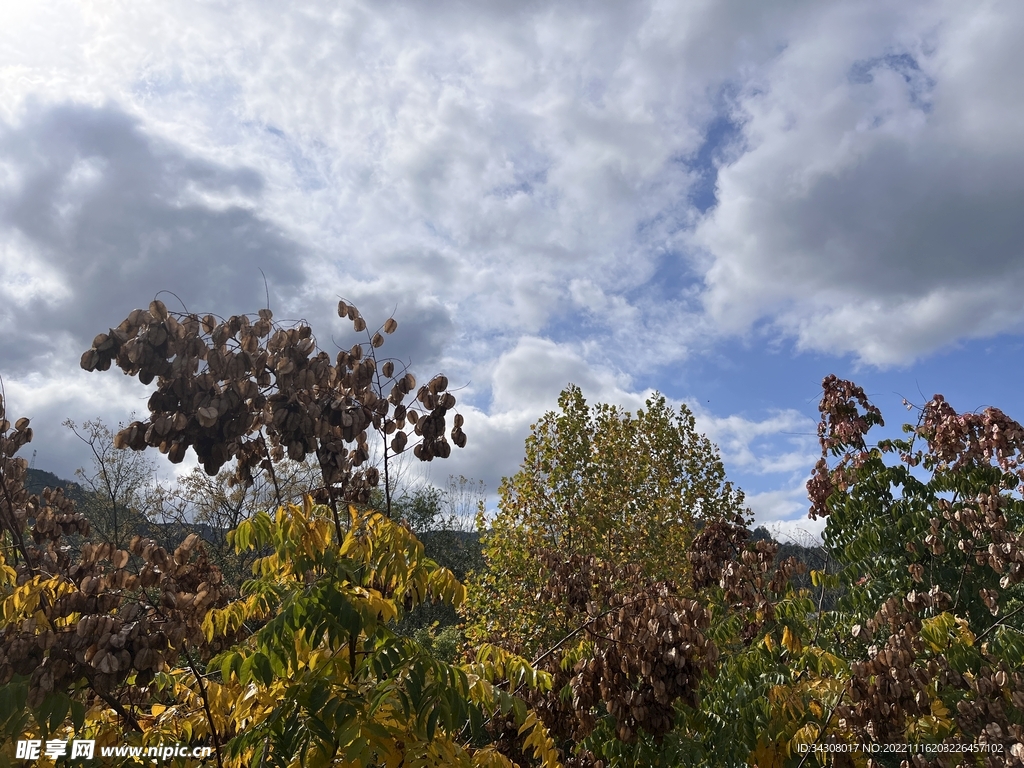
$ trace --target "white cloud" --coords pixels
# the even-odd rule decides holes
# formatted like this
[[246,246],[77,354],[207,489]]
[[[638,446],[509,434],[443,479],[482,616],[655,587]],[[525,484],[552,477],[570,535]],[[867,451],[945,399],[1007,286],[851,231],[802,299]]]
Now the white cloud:
[[797,37],[735,102],[747,148],[718,175],[719,204],[697,228],[695,240],[711,257],[705,300],[708,311],[725,329],[740,330],[765,317],[807,349],[854,354],[867,363],[882,365],[908,362],[953,341],[1021,328],[1024,315],[1018,296],[1024,281],[1024,227],[1019,212],[1024,201],[1024,155],[1006,127],[1021,120],[1018,38],[1024,29],[1024,15],[1015,4],[993,4],[981,9],[953,4],[926,13],[912,5],[878,7],[824,6],[815,20],[818,35]]
[[588,399],[607,402],[642,405],[642,397],[627,392],[628,380],[609,371],[596,370],[569,345],[560,345],[546,339],[524,337],[509,351],[497,359],[492,375],[492,412],[520,412],[538,414],[554,406],[561,391],[572,382],[580,387]]
[[792,410],[777,412],[759,422],[737,415],[718,417],[704,411],[696,404],[692,406],[699,425],[719,447],[728,467],[755,474],[786,474],[805,471],[816,462],[818,453],[814,422],[805,415]]
[[[396,312],[401,328],[386,349],[421,373],[442,369],[461,384],[471,446],[453,466],[489,480],[515,470],[527,428],[572,380],[591,398],[637,407],[669,368],[716,349],[724,334],[749,332],[877,365],[903,364],[958,340],[1021,330],[1023,154],[1018,145],[1024,105],[1018,46],[1024,14],[1014,3],[757,2],[505,3],[312,2],[298,6],[264,2],[86,5],[49,0],[0,9],[0,203],[1,351],[9,382],[76,366],[83,342],[165,288],[198,309],[236,312],[263,306],[262,266],[278,316],[310,318],[324,347],[353,343],[331,311],[339,294],[357,303],[372,322]],[[752,481],[790,487],[814,452],[796,432],[814,432],[797,413],[782,408],[763,417],[699,415],[736,471]],[[80,419],[95,400],[67,402],[43,387],[36,409],[67,407]],[[779,498],[755,494],[766,515],[797,513],[789,490]],[[716,178],[717,205],[702,215],[690,197]],[[725,117],[735,128],[718,147],[708,131]],[[97,391],[121,394],[111,374],[95,378]]]
[[792,487],[752,494],[746,500],[754,515],[754,527],[763,526],[777,540],[783,542],[791,541],[806,545],[820,542],[827,521],[824,517],[812,520],[807,517],[808,504],[805,486],[801,483]]

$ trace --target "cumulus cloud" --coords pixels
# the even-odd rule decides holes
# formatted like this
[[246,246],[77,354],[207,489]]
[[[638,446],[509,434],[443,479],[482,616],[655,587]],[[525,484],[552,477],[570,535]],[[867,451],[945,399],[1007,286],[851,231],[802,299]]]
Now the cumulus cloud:
[[8,172],[0,191],[0,229],[4,237],[4,268],[5,331],[0,349],[8,365],[20,365],[33,350],[49,354],[54,339],[67,336],[84,349],[90,337],[121,320],[132,307],[144,304],[161,290],[172,290],[198,308],[213,308],[225,314],[264,304],[261,268],[276,291],[296,287],[305,280],[298,246],[252,210],[236,203],[219,204],[208,197],[249,198],[260,194],[261,178],[250,170],[227,168],[188,156],[179,149],[147,137],[136,122],[115,107],[96,108],[71,105],[37,109],[19,125],[0,130],[0,152]]
[[114,375],[88,377],[76,364],[95,334],[121,321],[133,307],[143,306],[161,290],[173,291],[194,310],[234,313],[263,306],[266,287],[259,269],[266,275],[276,300],[298,290],[305,280],[299,246],[253,210],[247,202],[261,194],[262,178],[251,170],[230,168],[195,157],[172,144],[149,137],[136,121],[115,107],[58,106],[33,108],[18,125],[0,127],[0,152],[5,170],[0,187],[0,290],[5,308],[0,318],[0,354],[10,406],[33,417],[48,463],[68,473],[70,442],[58,425],[66,416],[81,419],[101,416],[114,423],[144,409],[141,387],[127,386]]
[[779,411],[759,421],[738,415],[719,417],[694,405],[693,409],[699,425],[720,448],[723,458],[730,468],[751,474],[789,474],[806,472],[815,462],[819,455],[814,423],[808,416],[793,410]]
[[736,117],[742,121],[743,150],[718,172],[718,204],[697,227],[694,240],[710,256],[705,301],[709,313],[726,329],[740,330],[765,317],[808,349],[854,353],[867,364],[903,364],[955,340],[1020,329],[1024,314],[1018,296],[1024,281],[1024,224],[1019,212],[1024,202],[1024,154],[1005,126],[1021,124],[1017,44],[1024,22],[1018,7],[998,4],[983,12],[954,4],[929,15],[910,5],[855,13],[849,6],[821,7],[816,36],[797,37],[735,101]]
[[[1016,5],[859,2],[666,2],[306,3],[300,8],[264,2],[86,5],[49,0],[5,9],[0,31],[0,349],[7,379],[43,375],[82,395],[79,411],[103,401],[112,415],[121,384],[83,386],[73,367],[84,342],[162,289],[175,290],[192,309],[249,312],[264,302],[263,268],[277,317],[310,319],[324,348],[355,342],[332,312],[339,295],[358,304],[372,325],[395,313],[401,327],[385,350],[424,376],[443,369],[461,389],[471,446],[452,468],[489,481],[515,470],[527,427],[572,380],[592,398],[636,408],[649,387],[671,388],[667,371],[719,350],[723,337],[738,334],[882,366],[906,363],[962,339],[1020,330],[1022,162],[1018,139],[1024,101],[1016,49],[1024,14]],[[813,452],[791,432],[809,431],[789,403],[761,414],[698,414],[769,517],[796,513],[799,466]],[[45,386],[31,404],[49,415],[70,406]]]
[[571,382],[582,389],[585,397],[602,401],[642,404],[637,395],[627,393],[628,379],[609,371],[596,370],[570,345],[560,345],[547,339],[524,337],[510,350],[497,358],[492,375],[492,411],[536,413],[553,407],[561,391]]

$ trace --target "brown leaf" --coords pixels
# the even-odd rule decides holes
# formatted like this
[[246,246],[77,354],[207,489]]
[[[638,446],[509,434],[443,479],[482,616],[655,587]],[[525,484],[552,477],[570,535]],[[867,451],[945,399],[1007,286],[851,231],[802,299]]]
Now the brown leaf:
[[401,453],[405,449],[407,442],[407,437],[406,433],[402,431],[397,431],[391,442],[391,448],[396,453]]
[[211,427],[217,422],[219,415],[217,408],[207,406],[199,409],[197,414],[200,424],[204,427]]

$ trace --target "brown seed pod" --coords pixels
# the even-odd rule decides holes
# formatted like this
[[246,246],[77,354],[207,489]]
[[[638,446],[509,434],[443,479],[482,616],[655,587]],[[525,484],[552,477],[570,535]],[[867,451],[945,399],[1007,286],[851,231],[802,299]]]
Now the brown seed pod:
[[394,437],[391,438],[391,449],[394,453],[399,454],[406,449],[406,444],[409,440],[409,435],[401,431],[399,431],[394,433]]
[[388,334],[394,333],[397,329],[398,325],[397,321],[393,318],[389,318],[385,323],[383,327],[384,332]]
[[[376,361],[359,345],[337,355],[337,366],[317,346],[311,328],[302,322],[290,328],[274,327],[270,310],[260,310],[257,319],[237,314],[220,323],[214,315],[188,315],[178,320],[155,302],[147,310],[135,310],[117,329],[94,338],[94,347],[83,356],[83,365],[92,370],[108,369],[112,363],[146,384],[160,378],[149,401],[150,418],[121,430],[114,440],[118,447],[139,450],[155,446],[173,462],[181,462],[190,447],[195,451],[200,464],[211,474],[234,460],[233,482],[250,485],[255,471],[269,471],[275,461],[318,453],[324,486],[314,491],[323,499],[340,492],[339,500],[351,501],[367,493],[374,474],[353,475],[353,467],[366,462],[370,454],[365,435],[369,427],[384,430],[394,451],[407,446],[404,397],[417,386],[413,374],[403,372],[386,401],[376,389]],[[341,301],[337,310],[365,331],[365,321],[350,303]],[[447,451],[439,441],[420,450],[426,461]],[[385,361],[382,371],[389,380],[395,376],[395,362]],[[383,333],[393,332],[398,324],[392,317],[381,328]],[[435,442],[444,429],[443,421],[437,424],[430,439]],[[382,332],[369,339],[374,348],[384,343]],[[265,427],[262,441],[253,442],[252,433]],[[56,530],[63,522],[54,520],[44,523]],[[351,491],[340,490],[351,481]]]

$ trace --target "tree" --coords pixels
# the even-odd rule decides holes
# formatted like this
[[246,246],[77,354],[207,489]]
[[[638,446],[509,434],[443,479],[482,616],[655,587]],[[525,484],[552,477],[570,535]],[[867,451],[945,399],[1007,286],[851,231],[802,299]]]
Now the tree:
[[732,517],[742,512],[743,495],[728,482],[715,446],[697,431],[692,414],[683,406],[674,414],[662,396],[655,394],[635,416],[607,403],[589,408],[579,388],[571,385],[559,396],[559,412],[548,412],[531,429],[521,470],[500,485],[498,512],[482,539],[488,569],[470,580],[468,622],[475,638],[495,638],[528,656],[549,647],[577,626],[579,612],[569,607],[565,599],[537,600],[550,572],[543,560],[548,552],[565,559],[581,554],[606,564],[638,566],[646,579],[684,584],[688,573],[687,551],[700,521]]
[[[393,630],[404,612],[429,599],[458,605],[464,589],[450,572],[428,559],[412,533],[377,512],[363,513],[350,506],[348,531],[340,547],[335,543],[331,509],[306,501],[244,520],[230,537],[235,548],[259,550],[255,579],[235,598],[193,534],[172,553],[137,535],[125,551],[108,544],[86,544],[73,562],[60,546],[64,528],[88,534],[87,525],[65,500],[56,513],[33,496],[15,519],[32,520],[25,560],[10,568],[0,554],[0,762],[11,764],[18,739],[94,739],[98,746],[209,745],[219,767],[419,765],[511,768],[511,763],[490,744],[484,725],[496,715],[516,721],[529,751],[547,768],[559,765],[546,728],[516,695],[502,689],[503,681],[543,690],[551,680],[519,659],[498,649],[481,648],[474,663],[459,665],[437,659],[428,648]],[[5,463],[2,478],[12,500],[25,499],[15,479],[24,461],[6,459],[25,431],[0,436]],[[130,756],[113,764],[135,764]],[[48,491],[46,502],[60,500]]]
[[813,515],[827,516],[824,544],[841,568],[837,581],[848,588],[837,610],[838,625],[850,633],[840,647],[850,663],[850,679],[835,706],[838,729],[852,739],[962,743],[1002,745],[985,757],[989,765],[1024,761],[1024,526],[1024,427],[995,407],[960,415],[938,394],[920,408],[918,423],[904,425],[905,438],[868,443],[865,437],[883,418],[855,384],[829,376],[824,383],[819,432],[823,454],[808,485]]
[[[511,768],[511,763],[491,744],[485,727],[495,717],[512,718],[529,753],[548,768],[558,765],[551,737],[515,691],[547,688],[551,680],[508,651],[480,646],[472,663],[454,664],[437,659],[420,643],[395,631],[405,612],[428,600],[458,606],[464,589],[451,572],[424,555],[423,546],[407,528],[382,514],[348,505],[343,526],[338,502],[366,499],[380,474],[366,464],[371,426],[400,453],[409,432],[422,439],[413,448],[421,461],[449,455],[444,415],[456,404],[441,375],[417,393],[422,412],[402,403],[416,383],[409,372],[397,377],[386,400],[379,390],[395,371],[391,360],[380,366],[358,346],[339,355],[336,367],[316,349],[308,326],[274,330],[267,310],[256,319],[183,316],[180,322],[158,301],[147,311],[137,310],[117,329],[99,336],[81,361],[87,369],[106,369],[114,362],[146,383],[158,379],[147,422],[135,422],[113,436],[115,449],[158,447],[175,462],[192,446],[211,474],[233,459],[235,481],[246,487],[265,472],[280,503],[286,490],[275,471],[286,453],[297,462],[315,453],[322,485],[312,490],[329,505],[315,503],[312,497],[240,520],[229,541],[237,552],[255,552],[255,576],[235,592],[193,532],[172,551],[136,534],[121,548],[117,541],[87,542],[76,553],[64,544],[65,535],[89,536],[89,525],[59,489],[34,496],[26,490],[27,463],[14,454],[33,437],[27,418],[10,425],[0,399],[0,525],[0,762],[11,763],[17,739],[94,738],[100,747],[116,743],[150,746],[171,741],[211,746],[218,767],[260,765],[443,765]],[[361,332],[366,322],[343,302],[339,309]],[[458,415],[450,437],[458,447],[466,443]],[[368,349],[379,349],[384,336],[369,336]]]
[[275,486],[265,474],[256,476],[251,485],[232,483],[232,471],[222,470],[212,477],[199,467],[170,484],[155,484],[150,492],[153,521],[159,523],[159,534],[153,534],[163,545],[173,547],[189,533],[195,531],[201,535],[211,559],[221,570],[226,581],[237,588],[252,576],[251,565],[257,554],[249,551],[238,552],[229,544],[227,534],[256,511],[276,509],[278,496],[286,503],[301,504],[304,495],[316,486],[317,469],[310,461],[292,462],[286,458],[274,464]]
[[146,532],[149,524],[155,475],[155,468],[150,458],[141,454],[117,450],[114,445],[115,435],[101,420],[88,420],[79,427],[70,419],[63,424],[89,447],[92,458],[91,469],[81,468],[75,472],[87,494],[80,511],[89,519],[94,533],[118,549],[124,548],[134,535]]
[[[589,408],[578,387],[570,386],[559,397],[559,412],[548,412],[531,430],[521,471],[501,484],[498,512],[483,540],[486,570],[469,579],[468,630],[471,640],[493,642],[528,659],[553,675],[553,691],[531,695],[530,700],[552,733],[568,766],[599,766],[611,758],[607,748],[633,750],[637,739],[660,740],[673,728],[677,705],[695,698],[704,677],[714,669],[718,651],[706,632],[711,616],[692,596],[688,551],[698,528],[720,519],[743,519],[742,494],[728,483],[715,446],[696,430],[693,416],[684,406],[674,413],[657,394],[635,416],[609,404]],[[628,765],[647,765],[658,750],[645,749]],[[501,734],[497,738],[515,744],[514,727]]]
[[[780,559],[777,543],[753,535],[743,514],[705,519],[689,545],[687,584],[644,580],[640,566],[622,567],[582,552],[567,556],[548,547],[532,564],[541,576],[536,615],[560,610],[574,628],[533,657],[534,664],[552,674],[552,692],[527,696],[549,728],[566,764],[574,766],[787,766],[1024,765],[1024,499],[1024,427],[996,409],[959,415],[938,395],[921,408],[918,423],[903,426],[907,438],[868,444],[867,435],[883,418],[857,385],[828,376],[824,382],[819,432],[823,454],[808,485],[812,515],[827,515],[822,567],[811,571],[809,589],[794,582],[803,565],[794,558]],[[910,745],[905,753],[885,753],[890,744]]]
[[488,746],[483,724],[492,713],[519,710],[519,722],[544,763],[554,765],[553,753],[541,724],[529,721],[522,704],[489,682],[507,671],[538,688],[549,682],[509,655],[494,652],[493,659],[462,667],[439,660],[417,642],[393,631],[404,612],[429,599],[458,605],[464,590],[451,573],[424,556],[423,547],[408,530],[378,513],[361,513],[351,506],[348,532],[340,550],[333,545],[329,509],[307,503],[302,507],[291,505],[272,516],[262,513],[242,523],[231,535],[235,547],[271,551],[257,562],[258,578],[246,586],[243,599],[207,614],[203,627],[209,641],[220,635],[234,636],[249,620],[266,622],[252,637],[216,659],[220,678],[211,694],[236,705],[218,708],[206,724],[187,679],[167,689],[167,704],[152,726],[163,740],[179,739],[204,728],[218,728],[228,762],[235,765],[400,765],[508,765]]
[[[226,319],[169,311],[162,301],[154,300],[148,310],[136,309],[116,328],[98,335],[80,361],[84,370],[108,370],[112,364],[146,384],[157,383],[148,403],[151,418],[128,425],[115,436],[115,446],[139,451],[155,446],[177,464],[192,447],[207,473],[213,475],[233,461],[233,481],[249,486],[263,472],[274,486],[277,504],[285,502],[274,465],[285,457],[298,462],[315,455],[321,480],[313,495],[333,509],[337,540],[344,536],[338,502],[366,502],[383,474],[386,506],[390,512],[389,461],[393,454],[403,452],[414,434],[413,454],[422,461],[448,457],[452,445],[465,446],[462,415],[456,414],[448,443],[445,417],[457,404],[444,375],[435,376],[417,391],[415,404],[407,406],[404,399],[416,388],[416,378],[393,360],[378,361],[377,351],[398,325],[391,317],[372,335],[357,309],[341,300],[337,314],[351,321],[355,332],[366,334],[366,342],[338,352],[335,358],[319,348],[309,325],[301,321],[288,328],[275,324],[270,309],[259,310],[258,316],[237,315]],[[371,453],[369,433],[374,431],[383,445],[382,467],[367,466]]]
[[[761,766],[1024,765],[1024,536],[1024,502],[1019,494],[1024,473],[1024,427],[995,408],[959,415],[939,394],[919,409],[918,423],[903,425],[906,438],[869,443],[868,434],[883,422],[881,413],[856,384],[830,376],[824,380],[819,431],[822,455],[808,484],[812,516],[825,516],[824,551],[831,572],[813,570],[810,578],[818,593],[793,589],[785,567],[769,579],[767,542],[750,545],[748,532],[738,525],[713,524],[699,534],[692,552],[696,582],[715,619],[709,629],[722,654],[716,676],[704,678],[700,708],[682,710],[668,744],[690,764],[712,766],[745,761]],[[904,754],[885,753],[886,744],[910,745]],[[735,724],[722,739],[719,724]]]

